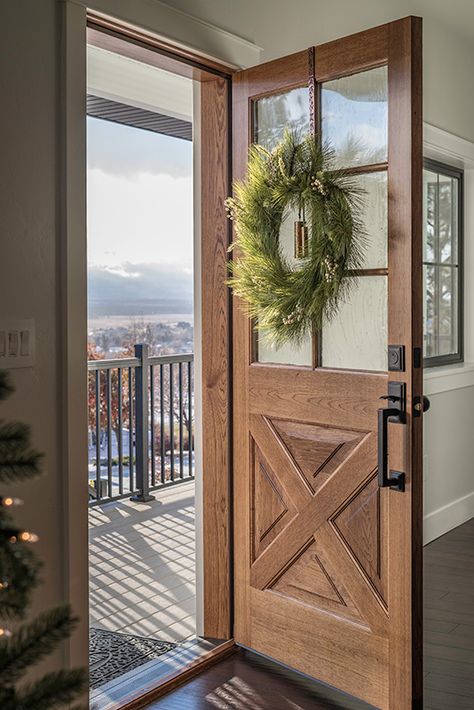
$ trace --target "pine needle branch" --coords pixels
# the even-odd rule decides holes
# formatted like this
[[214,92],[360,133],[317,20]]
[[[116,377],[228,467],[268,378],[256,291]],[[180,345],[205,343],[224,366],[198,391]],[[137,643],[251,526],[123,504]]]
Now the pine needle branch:
[[32,684],[24,687],[18,693],[18,710],[52,710],[63,706],[72,701],[80,692],[84,690],[87,684],[87,673],[82,669],[75,669],[71,670],[64,670],[48,673],[39,680]]
[[10,383],[7,372],[3,370],[0,373],[0,400],[6,399],[13,391],[13,387]]
[[11,637],[0,644],[0,683],[11,683],[18,679],[29,666],[37,662],[47,655],[63,640],[69,636],[77,621],[71,614],[69,604],[41,614],[31,622],[23,625],[16,630]]
[[30,432],[29,427],[23,424],[14,422],[15,423],[0,423],[0,482],[7,482],[15,480],[22,480],[39,475],[41,471],[42,454],[29,447]]

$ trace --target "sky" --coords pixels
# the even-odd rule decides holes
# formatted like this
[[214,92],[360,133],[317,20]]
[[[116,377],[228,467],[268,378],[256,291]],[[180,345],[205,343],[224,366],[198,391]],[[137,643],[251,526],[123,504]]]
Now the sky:
[[89,292],[95,298],[120,298],[121,287],[128,298],[160,298],[175,284],[177,290],[192,291],[193,242],[192,142],[93,118],[87,117],[88,199],[88,256]]

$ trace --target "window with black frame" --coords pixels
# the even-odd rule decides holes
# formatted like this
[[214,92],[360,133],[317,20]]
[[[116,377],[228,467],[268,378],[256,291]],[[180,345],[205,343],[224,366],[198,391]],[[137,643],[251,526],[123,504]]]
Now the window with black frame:
[[463,171],[432,160],[425,160],[423,173],[424,263],[424,350],[425,366],[437,366],[463,361],[463,272],[462,268],[463,246]]

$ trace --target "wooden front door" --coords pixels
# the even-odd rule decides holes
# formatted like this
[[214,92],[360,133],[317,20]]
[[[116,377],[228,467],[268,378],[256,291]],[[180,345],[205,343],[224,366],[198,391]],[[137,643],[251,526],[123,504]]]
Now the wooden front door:
[[[277,144],[286,126],[318,131],[335,147],[339,165],[353,170],[365,191],[364,217],[370,242],[356,290],[331,323],[300,347],[275,349],[258,340],[238,301],[234,305],[234,455],[235,639],[241,644],[386,710],[408,710],[421,700],[421,581],[422,519],[421,418],[415,405],[422,392],[421,172],[422,168],[421,20],[407,18],[237,73],[233,79],[233,159],[235,179],[245,177],[248,143]],[[405,383],[406,423],[388,423],[389,469],[405,473],[404,491],[378,485],[378,409],[385,406],[389,388]],[[281,249],[290,250],[292,219],[281,235]]]

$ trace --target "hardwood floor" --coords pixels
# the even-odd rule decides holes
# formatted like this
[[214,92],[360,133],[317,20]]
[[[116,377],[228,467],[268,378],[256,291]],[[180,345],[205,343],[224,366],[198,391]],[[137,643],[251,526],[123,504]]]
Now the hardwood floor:
[[287,670],[256,655],[241,650],[225,660],[219,663],[186,684],[148,706],[148,710],[333,710],[337,709],[360,710],[369,708],[369,706]]
[[[474,518],[425,547],[425,699],[424,710],[474,710]],[[349,710],[368,709],[367,705],[284,669],[255,655],[240,651],[148,707],[153,710],[317,710],[341,708]]]
[[424,707],[428,710],[472,710],[474,706],[474,518],[426,546],[424,550],[424,582],[425,594],[424,609],[425,643],[424,659],[425,669],[425,698]]

